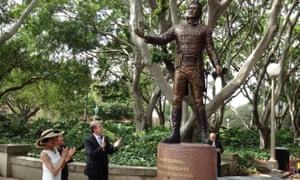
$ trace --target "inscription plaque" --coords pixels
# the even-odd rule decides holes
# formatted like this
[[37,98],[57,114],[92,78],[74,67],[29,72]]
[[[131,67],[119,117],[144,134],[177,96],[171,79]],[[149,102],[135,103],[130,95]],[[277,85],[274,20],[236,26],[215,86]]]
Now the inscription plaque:
[[217,158],[215,147],[205,144],[197,144],[189,143],[173,144],[159,143],[158,147],[157,166],[157,180],[217,180]]

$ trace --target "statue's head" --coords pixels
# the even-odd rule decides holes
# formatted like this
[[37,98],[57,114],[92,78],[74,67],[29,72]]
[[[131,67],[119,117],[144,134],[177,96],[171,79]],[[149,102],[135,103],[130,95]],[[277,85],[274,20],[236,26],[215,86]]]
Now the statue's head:
[[189,5],[187,11],[187,18],[196,19],[200,19],[202,12],[202,6],[197,0],[193,0]]

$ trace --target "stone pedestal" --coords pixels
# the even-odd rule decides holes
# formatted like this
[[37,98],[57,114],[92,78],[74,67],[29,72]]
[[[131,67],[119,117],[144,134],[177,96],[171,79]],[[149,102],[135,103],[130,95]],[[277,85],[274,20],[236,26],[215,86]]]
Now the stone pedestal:
[[29,152],[30,148],[30,146],[29,145],[19,144],[0,144],[0,175],[6,177],[12,176],[11,175],[11,169],[10,160],[11,156],[21,155],[25,155]]
[[158,146],[157,169],[157,180],[217,180],[217,153],[215,148],[209,145],[203,144],[182,143],[180,144],[170,144],[160,143]]

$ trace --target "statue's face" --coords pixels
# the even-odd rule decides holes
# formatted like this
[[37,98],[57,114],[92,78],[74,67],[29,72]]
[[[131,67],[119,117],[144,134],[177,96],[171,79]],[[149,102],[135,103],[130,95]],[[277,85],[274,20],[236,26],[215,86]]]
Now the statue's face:
[[201,14],[201,10],[199,6],[196,4],[192,4],[188,7],[187,12],[187,18],[193,18],[197,19],[200,18]]

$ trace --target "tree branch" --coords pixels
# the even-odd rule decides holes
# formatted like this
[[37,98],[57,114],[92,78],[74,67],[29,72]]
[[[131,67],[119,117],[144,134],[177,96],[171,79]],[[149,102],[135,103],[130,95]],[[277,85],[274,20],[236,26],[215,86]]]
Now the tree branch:
[[214,28],[218,19],[227,8],[230,4],[233,1],[231,0],[224,0],[220,2],[219,0],[207,0],[208,8],[208,20],[207,25],[212,29]]
[[105,35],[106,36],[110,36],[121,43],[128,46],[129,47],[133,49],[134,49],[134,46],[126,41],[125,41],[122,39],[118,37],[112,33],[106,32],[100,30],[100,27],[96,27],[97,31],[101,34]]
[[21,26],[23,22],[24,22],[26,18],[34,7],[35,7],[38,1],[39,0],[32,0],[32,1],[25,10],[23,14],[22,14],[20,18],[17,22],[17,23],[13,25],[11,29],[7,32],[6,32],[2,35],[0,37],[0,44],[4,43],[4,42],[12,37],[17,31]]
[[236,91],[239,87],[242,84],[249,74],[251,70],[256,63],[268,47],[272,41],[274,36],[277,31],[279,22],[278,17],[279,13],[280,15],[281,0],[275,0],[273,3],[269,18],[268,20],[267,29],[266,33],[253,51],[246,60],[245,64],[243,66],[238,73],[238,75],[225,86],[220,93],[216,95],[214,99],[206,106],[207,114],[207,116],[209,116],[213,113],[215,109],[217,109],[221,106],[223,101]]
[[21,85],[15,86],[8,88],[5,90],[1,92],[0,93],[0,99],[6,94],[9,92],[19,90],[26,86],[34,83],[41,79],[42,78],[34,77],[26,81],[24,81]]

